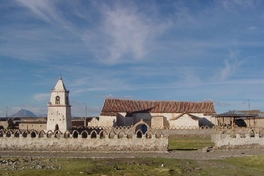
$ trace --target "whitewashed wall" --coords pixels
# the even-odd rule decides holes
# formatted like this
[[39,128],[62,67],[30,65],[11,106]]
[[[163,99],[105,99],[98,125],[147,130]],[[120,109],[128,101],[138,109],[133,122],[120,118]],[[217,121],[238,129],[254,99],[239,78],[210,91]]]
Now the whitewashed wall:
[[199,125],[199,120],[195,120],[191,118],[188,114],[185,114],[183,115],[177,119],[175,120],[171,120],[169,121],[170,125],[170,127],[197,127],[198,129]]
[[25,138],[23,137],[0,137],[0,149],[25,150],[32,150],[59,151],[63,150],[68,151],[123,151],[167,151],[168,145],[168,138],[160,138],[158,139],[154,137],[152,138],[138,138],[134,137],[131,139],[126,138],[120,139],[116,137],[112,139],[108,138],[108,137],[100,139],[101,138],[90,138],[84,139],[80,137],[78,138],[53,138],[55,137],[49,138],[31,138],[30,136]]
[[[138,122],[142,119],[147,123],[151,123],[152,119],[152,117],[165,117],[165,118],[169,124],[170,127],[194,127],[199,128],[199,121],[197,120],[193,120],[188,114],[184,114],[184,115],[175,120],[170,120],[172,119],[182,114],[183,113],[137,113],[133,114],[133,117],[125,117],[125,113],[119,113],[118,117],[112,116],[100,116],[99,119],[99,125],[102,126],[112,127],[114,124],[113,125],[113,120],[117,121],[118,120],[123,121],[119,123],[125,126],[129,126],[133,125]],[[210,116],[204,116],[203,113],[190,113],[193,115],[212,123],[212,117]],[[160,124],[161,128],[165,123],[162,123],[164,124]],[[156,123],[153,125],[158,126]],[[148,124],[151,125],[153,124]]]
[[99,119],[99,124],[98,122],[99,126],[104,127],[112,127],[116,126],[117,118],[116,116],[100,116]]

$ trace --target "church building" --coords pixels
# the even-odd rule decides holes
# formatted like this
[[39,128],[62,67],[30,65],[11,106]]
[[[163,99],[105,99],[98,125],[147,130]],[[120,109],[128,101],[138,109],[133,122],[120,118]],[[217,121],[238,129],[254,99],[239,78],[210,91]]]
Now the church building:
[[46,130],[49,131],[49,130],[53,131],[60,130],[61,132],[70,131],[72,130],[71,113],[71,106],[69,100],[69,90],[66,90],[66,88],[61,77],[60,77],[54,89],[51,90],[51,94],[50,101],[48,104],[47,126]]
[[205,126],[212,127],[213,125],[213,117],[216,113],[214,107],[213,102],[209,101],[201,102],[190,102],[168,101],[155,101],[133,100],[111,99],[106,99],[102,110],[99,119],[99,126],[105,127],[118,126],[131,126],[137,123],[142,120],[147,123],[150,127],[155,128],[197,128]]

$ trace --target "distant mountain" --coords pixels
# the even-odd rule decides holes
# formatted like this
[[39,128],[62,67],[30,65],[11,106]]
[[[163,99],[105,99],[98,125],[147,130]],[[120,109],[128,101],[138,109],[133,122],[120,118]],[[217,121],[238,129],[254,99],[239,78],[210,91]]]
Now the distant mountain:
[[35,114],[28,110],[22,109],[21,110],[14,114],[9,117],[37,117]]

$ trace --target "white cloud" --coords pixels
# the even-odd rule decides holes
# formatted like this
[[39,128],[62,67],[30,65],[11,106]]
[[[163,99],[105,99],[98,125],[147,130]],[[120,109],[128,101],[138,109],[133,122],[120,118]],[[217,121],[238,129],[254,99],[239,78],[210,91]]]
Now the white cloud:
[[137,14],[136,12],[129,9],[124,9],[118,8],[118,9],[106,11],[105,14],[106,19],[104,23],[104,28],[107,35],[111,38],[111,42],[108,48],[110,55],[110,60],[114,62],[122,56],[131,52],[137,59],[142,57],[146,54],[145,43],[150,34],[151,30],[151,26],[148,25],[144,19],[145,17]]
[[28,1],[20,0],[15,0],[18,2],[22,5],[28,8],[36,15],[43,20],[49,23],[56,23],[60,21],[59,16],[58,16],[54,7],[53,1],[37,0],[26,0]]
[[220,106],[223,107],[221,106],[227,107],[225,106],[230,106],[230,103],[222,101],[216,100],[209,100],[212,101],[214,104],[214,106]]
[[129,90],[133,89],[133,86],[130,85],[125,78],[120,77],[116,77],[113,75],[106,75],[100,74],[102,75],[91,75],[88,79],[87,77],[87,81],[80,86],[78,85],[78,81],[77,79],[77,84],[72,85],[72,95],[75,96],[75,94],[79,94],[84,92],[99,91],[112,91],[125,90]]
[[251,26],[250,25],[249,30],[256,30],[258,28],[255,26]]
[[233,74],[231,73],[234,73],[236,68],[235,68],[234,64],[233,66],[229,64],[228,60],[226,58],[225,63],[225,67],[221,69],[220,74],[220,79],[221,81],[225,80]]
[[227,80],[236,74],[239,70],[243,63],[243,61],[244,60],[240,59],[239,60],[240,54],[238,51],[232,50],[234,51],[230,51],[229,58],[224,60],[224,66],[219,69],[221,70],[215,70],[215,76],[214,76],[212,81],[220,81],[222,82]]
[[[67,77],[66,86],[71,92],[71,97],[83,99],[94,94],[111,94],[121,98],[124,94],[135,97],[145,97],[150,99],[157,94],[169,96],[175,92],[175,97],[183,89],[182,97],[203,97],[207,94],[215,98],[220,97],[244,96],[261,97],[250,92],[261,92],[258,87],[263,84],[261,64],[263,56],[261,49],[264,45],[261,39],[262,34],[260,21],[263,14],[262,7],[255,6],[259,1],[217,1],[205,4],[201,2],[191,3],[186,1],[162,2],[154,1],[150,2],[138,1],[130,1],[128,5],[122,1],[70,1],[19,0],[10,2],[8,7],[0,7],[3,12],[3,19],[0,29],[0,38],[1,42],[0,55],[7,56],[10,65],[18,65],[15,59],[24,59],[35,63],[20,62],[21,67],[15,68],[23,73],[33,73],[28,75],[22,75],[26,80],[37,81],[28,77],[39,78],[37,83],[28,82],[34,99],[38,103],[44,102],[44,108],[49,100],[49,89],[53,87],[59,73]],[[2,77],[8,77],[5,62],[0,62]],[[45,94],[39,94],[33,85],[48,87]],[[10,7],[15,7],[17,11],[9,11]],[[150,95],[153,89],[156,94]],[[19,92],[15,87],[13,92]],[[236,86],[241,90],[238,93]]]
[[178,69],[177,70],[177,74],[180,78],[179,82],[181,83],[179,84],[183,84],[188,87],[194,87],[202,83],[202,82],[198,73],[197,72],[195,67],[182,67]]
[[99,59],[104,63],[112,64],[116,63],[125,62],[129,62],[141,59],[150,52],[152,44],[156,37],[160,35],[170,26],[170,22],[165,20],[161,22],[159,19],[151,18],[141,13],[135,5],[127,5],[115,4],[113,8],[106,5],[101,9],[101,14],[103,20],[96,33],[89,30],[83,31],[83,36],[82,38],[89,47],[94,48],[94,41],[97,41],[98,44],[97,49],[99,46],[101,50],[95,49],[94,51]]
[[258,0],[223,0],[221,1],[217,1],[220,2],[226,9],[231,10],[236,10],[237,8],[248,9],[246,8],[251,8],[251,9],[255,7],[260,3],[262,2]]
[[51,93],[38,93],[40,94],[35,94],[33,97],[34,99],[38,101],[49,100],[50,94]]
[[[84,42],[89,50],[101,61],[104,63],[112,64],[122,62],[132,62],[130,61],[141,59],[150,52],[152,44],[156,37],[161,35],[171,24],[169,20],[161,20],[157,18],[147,16],[142,12],[140,12],[136,4],[132,3],[127,4],[117,1],[112,4],[111,5],[103,2],[99,3],[91,3],[92,6],[99,11],[98,15],[101,15],[100,20],[93,26],[90,25],[90,17],[85,14],[91,9],[82,9],[82,4],[65,2],[72,5],[76,8],[69,9],[69,13],[74,16],[81,18],[84,25],[80,28],[79,24],[68,19],[56,7],[59,5],[55,2],[40,0],[30,0],[28,1],[16,0],[22,5],[26,7],[39,18],[52,25],[57,28],[68,31],[74,36],[78,38]],[[76,10],[78,5],[81,12]]]

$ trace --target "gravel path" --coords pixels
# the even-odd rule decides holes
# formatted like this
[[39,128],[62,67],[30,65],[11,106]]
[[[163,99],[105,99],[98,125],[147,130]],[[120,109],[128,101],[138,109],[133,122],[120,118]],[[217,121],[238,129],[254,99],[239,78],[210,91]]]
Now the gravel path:
[[148,152],[129,152],[131,153],[123,152],[113,152],[109,153],[97,152],[82,152],[70,151],[72,152],[66,151],[57,152],[47,151],[10,151],[12,150],[4,151],[0,151],[0,157],[32,157],[55,158],[140,158],[144,157],[157,158],[168,158],[183,159],[204,160],[219,159],[223,159],[229,157],[238,157],[258,155],[264,155],[264,149],[235,149],[233,150],[214,150],[209,152],[205,152],[201,150],[195,151],[173,151],[164,153],[152,152],[154,153]]

